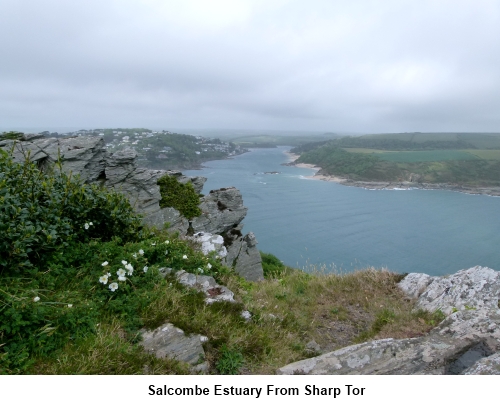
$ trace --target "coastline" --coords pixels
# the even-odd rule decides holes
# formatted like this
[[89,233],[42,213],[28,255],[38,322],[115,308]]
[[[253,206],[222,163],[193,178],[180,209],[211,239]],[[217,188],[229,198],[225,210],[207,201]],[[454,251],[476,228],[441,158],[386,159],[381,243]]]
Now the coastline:
[[478,187],[444,183],[421,183],[405,181],[397,182],[385,182],[357,181],[332,175],[326,175],[321,172],[322,168],[313,164],[299,163],[295,165],[294,160],[300,156],[289,152],[284,152],[290,160],[286,165],[317,170],[315,174],[311,176],[304,176],[308,179],[337,183],[345,186],[358,187],[373,190],[410,190],[414,189],[437,190],[447,190],[469,194],[495,196],[500,196],[500,187]]

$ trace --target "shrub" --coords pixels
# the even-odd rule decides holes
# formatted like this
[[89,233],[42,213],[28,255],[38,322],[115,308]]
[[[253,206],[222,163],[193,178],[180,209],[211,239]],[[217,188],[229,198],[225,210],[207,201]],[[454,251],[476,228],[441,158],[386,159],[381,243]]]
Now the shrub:
[[282,273],[286,271],[286,267],[280,259],[270,253],[260,252],[261,257],[264,276],[266,278],[279,278]]
[[140,228],[140,217],[135,214],[127,199],[120,194],[103,189],[95,185],[84,185],[79,178],[63,173],[59,164],[51,175],[42,172],[28,158],[21,164],[14,162],[8,153],[0,150],[0,233],[2,237],[0,241],[0,273],[19,273],[42,264],[54,251],[63,249],[73,242],[85,242],[95,237],[105,241],[118,234],[124,241],[135,239]]
[[174,176],[166,175],[159,179],[157,183],[160,187],[160,191],[162,198],[160,202],[160,207],[172,207],[178,210],[186,218],[191,219],[200,215],[201,215],[201,211],[198,206],[200,203],[199,196],[194,189],[193,185],[189,182],[185,184],[180,183]]

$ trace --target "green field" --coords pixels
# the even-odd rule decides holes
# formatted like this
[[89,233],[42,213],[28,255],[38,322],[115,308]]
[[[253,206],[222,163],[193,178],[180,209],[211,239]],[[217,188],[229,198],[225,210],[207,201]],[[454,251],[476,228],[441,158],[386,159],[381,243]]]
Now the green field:
[[458,150],[432,150],[430,151],[408,151],[380,153],[376,155],[381,159],[385,161],[402,163],[423,162],[452,161],[453,160],[475,160],[480,158],[466,151]]
[[500,149],[500,133],[423,133],[418,132],[414,133],[397,133],[375,134],[364,135],[358,138],[368,141],[373,140],[387,140],[412,142],[418,144],[426,142],[456,142],[460,141],[468,143],[479,149]]
[[471,150],[466,150],[466,152],[468,152],[473,155],[474,155],[480,159],[491,160],[500,160],[500,150],[478,150],[473,149]]

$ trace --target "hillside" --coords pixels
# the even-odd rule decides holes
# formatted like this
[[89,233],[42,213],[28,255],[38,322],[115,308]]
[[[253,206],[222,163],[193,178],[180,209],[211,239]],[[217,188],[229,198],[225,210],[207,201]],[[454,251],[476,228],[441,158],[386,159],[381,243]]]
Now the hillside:
[[347,137],[323,143],[311,143],[294,148],[290,151],[300,155],[296,162],[316,165],[322,168],[320,174],[340,177],[353,182],[367,182],[412,183],[408,186],[440,184],[468,187],[500,187],[500,134],[416,134],[387,134],[356,137]]

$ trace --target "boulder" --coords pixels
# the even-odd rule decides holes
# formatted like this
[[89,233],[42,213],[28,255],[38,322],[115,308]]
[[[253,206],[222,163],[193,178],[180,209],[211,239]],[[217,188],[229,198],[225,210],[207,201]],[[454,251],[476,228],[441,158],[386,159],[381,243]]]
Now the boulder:
[[215,302],[225,301],[230,302],[235,302],[234,297],[234,293],[226,287],[217,284],[214,278],[210,276],[197,275],[181,270],[176,273],[176,277],[179,282],[184,285],[198,290],[204,293],[206,297],[205,301],[207,304],[211,304]]
[[426,275],[410,274],[400,283],[400,287],[412,298],[417,299],[415,307],[432,311],[440,310],[449,316],[426,336],[407,339],[382,339],[351,346],[332,352],[284,366],[277,371],[278,374],[475,374],[498,373],[500,344],[500,311],[498,307],[500,288],[499,273],[491,269],[478,266],[467,270],[460,271],[453,275],[442,277],[431,277]]
[[202,343],[208,339],[201,335],[195,334],[188,336],[180,329],[169,322],[151,331],[142,330],[142,340],[140,344],[146,351],[153,354],[159,358],[170,358],[187,363],[193,367],[194,371],[205,372],[208,370],[208,363],[205,362],[205,354]]

